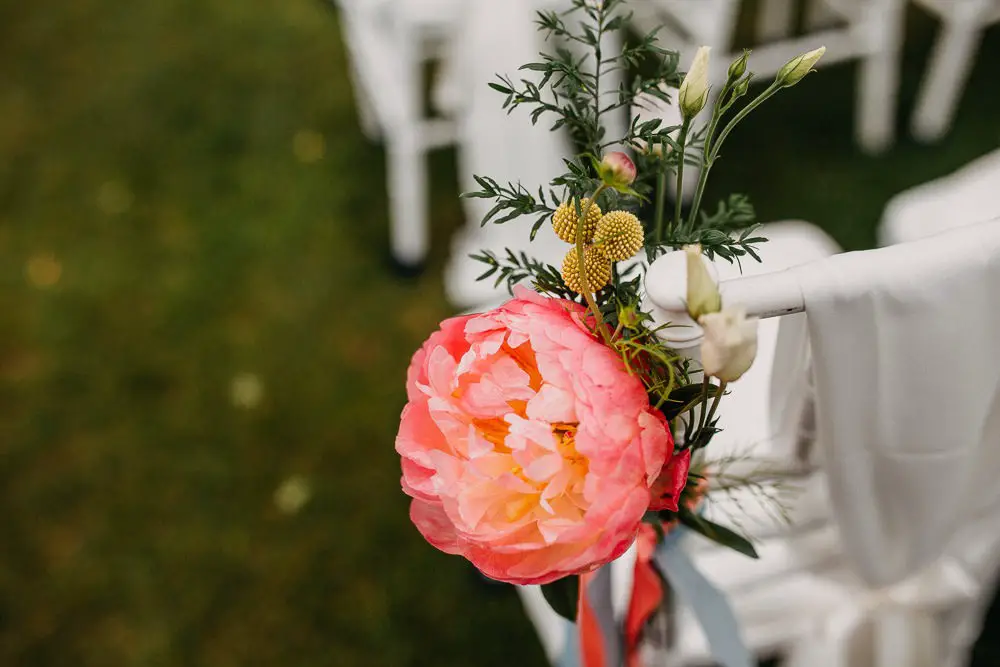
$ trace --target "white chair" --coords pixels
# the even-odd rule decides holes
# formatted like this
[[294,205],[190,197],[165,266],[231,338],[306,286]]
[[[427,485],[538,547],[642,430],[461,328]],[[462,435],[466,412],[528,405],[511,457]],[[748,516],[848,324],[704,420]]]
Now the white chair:
[[[496,60],[493,55],[454,48],[469,27],[465,20],[479,11],[478,0],[334,0],[340,10],[342,29],[350,58],[350,69],[361,127],[369,139],[384,139],[387,157],[387,189],[390,202],[390,238],[392,255],[402,266],[417,267],[424,261],[429,248],[427,155],[430,150],[460,142],[460,151],[478,148],[467,145],[469,136],[461,136],[459,116],[475,93],[468,86],[485,87],[497,73],[517,74],[516,68],[538,54],[535,50],[503,72],[493,71],[471,83],[454,73],[468,64],[466,58]],[[529,0],[532,9],[563,7],[566,0]],[[611,134],[623,134],[625,118],[609,118]],[[431,62],[440,64],[440,76],[430,83],[425,76]],[[609,75],[606,82],[609,94],[617,87],[617,74]],[[537,28],[530,19],[520,29],[534,34]],[[613,34],[607,42],[607,49],[621,48]],[[494,92],[489,102],[499,108],[503,98]],[[529,123],[523,115],[506,122]],[[426,103],[424,92],[431,89],[431,104]],[[517,152],[517,146],[508,146],[508,153]],[[511,156],[502,154],[500,161],[510,161]],[[462,299],[456,305],[472,305]],[[502,23],[504,31],[512,27]],[[501,252],[504,248],[487,248]]]
[[452,34],[459,0],[334,0],[339,7],[342,29],[350,57],[350,69],[362,128],[371,139],[384,139],[387,158],[387,188],[390,205],[390,239],[392,256],[403,266],[417,267],[424,261],[429,247],[427,153],[431,150],[454,142],[454,125],[446,119],[430,117],[425,110],[426,66],[429,60],[438,57]]
[[879,245],[891,245],[916,240],[963,226],[989,220],[1000,219],[1000,200],[997,196],[997,188],[1000,183],[1000,150],[996,150],[977,159],[953,173],[925,184],[910,189],[894,197],[885,208],[879,230]]
[[941,138],[950,128],[963,91],[975,60],[975,55],[987,26],[1000,20],[1000,3],[995,0],[914,0],[923,8],[940,17],[942,22],[941,31],[934,48],[926,74],[922,83],[912,121],[912,132],[916,138],[926,141],[934,141]]
[[[776,73],[780,67],[795,56],[822,45],[827,46],[827,53],[819,63],[820,67],[854,59],[861,62],[856,105],[856,134],[859,145],[866,151],[879,152],[893,143],[898,82],[898,56],[902,42],[904,0],[813,0],[821,3],[810,11],[811,25],[825,24],[830,14],[840,22],[837,26],[819,29],[802,36],[787,37],[793,16],[790,0],[765,0],[759,16],[760,33],[771,40],[754,47],[751,69],[757,73],[760,81]],[[740,2],[736,0],[645,0],[634,4],[637,23],[646,26],[666,24],[660,38],[663,45],[679,50],[686,63],[699,45],[713,47],[710,77],[717,91],[725,78],[728,65],[737,55],[733,47]]]
[[[789,538],[763,541],[761,562],[747,563],[717,550],[700,564],[733,599],[735,609],[746,623],[748,643],[759,651],[763,646],[762,627],[771,620],[773,650],[788,653],[791,666],[850,665],[934,666],[962,664],[979,631],[984,610],[995,586],[1000,542],[1000,501],[991,479],[1000,469],[1000,348],[1000,319],[989,305],[1000,288],[1000,224],[1000,220],[972,226],[917,243],[823,260],[786,271],[722,282],[723,296],[765,316],[805,309],[811,313],[810,338],[820,341],[817,402],[824,455],[841,541],[808,540],[803,550],[800,531]],[[930,394],[941,395],[941,385],[886,387],[871,395],[853,383],[951,371],[974,387],[948,397],[936,412],[913,407]],[[653,266],[647,284],[653,301],[669,304],[678,295]],[[923,424],[933,418],[950,435],[942,441],[929,435]],[[919,445],[908,450],[910,421],[917,423]],[[925,485],[931,481],[961,490],[954,493],[929,491]],[[874,650],[862,642],[865,624],[877,640]],[[873,416],[874,404],[893,413],[888,421]],[[782,569],[771,554],[775,548],[793,567]],[[887,438],[893,450],[867,448]],[[900,343],[907,354],[881,355]],[[920,344],[899,342],[917,336]],[[922,349],[937,348],[924,358]],[[918,320],[925,332],[913,329]]]

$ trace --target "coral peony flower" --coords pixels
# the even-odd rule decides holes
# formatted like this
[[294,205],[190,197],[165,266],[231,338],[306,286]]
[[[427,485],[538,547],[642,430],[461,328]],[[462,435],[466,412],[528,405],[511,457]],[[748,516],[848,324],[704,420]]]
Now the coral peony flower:
[[584,308],[566,300],[545,298],[520,287],[510,302],[485,314],[447,319],[413,357],[407,378],[408,403],[403,411],[395,448],[402,456],[403,490],[413,498],[410,517],[429,543],[446,552],[464,556],[490,578],[519,584],[546,583],[568,575],[589,571],[620,556],[634,540],[642,517],[651,502],[650,489],[674,445],[664,417],[651,407],[641,381],[627,372],[619,357],[584,326]]

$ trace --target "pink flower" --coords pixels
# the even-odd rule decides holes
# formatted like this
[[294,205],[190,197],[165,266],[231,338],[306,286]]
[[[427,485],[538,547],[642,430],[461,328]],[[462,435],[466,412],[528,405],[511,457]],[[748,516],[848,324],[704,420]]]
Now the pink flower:
[[635,181],[637,174],[637,169],[632,159],[625,153],[618,151],[605,153],[599,167],[599,172],[602,179],[606,184],[616,188],[626,188]]
[[664,465],[660,475],[651,489],[653,499],[649,508],[654,511],[665,510],[677,512],[679,508],[678,503],[687,483],[691,462],[691,449],[685,449],[672,455],[671,459]]
[[651,408],[642,381],[627,372],[619,357],[583,325],[584,308],[566,300],[546,298],[521,288],[512,301],[489,313],[447,319],[414,356],[407,375],[408,403],[403,411],[395,448],[402,458],[402,489],[413,498],[410,517],[429,543],[445,552],[464,556],[490,578],[519,584],[542,583],[591,570],[620,556],[635,539],[642,516],[650,505],[650,489],[674,444],[663,415]]

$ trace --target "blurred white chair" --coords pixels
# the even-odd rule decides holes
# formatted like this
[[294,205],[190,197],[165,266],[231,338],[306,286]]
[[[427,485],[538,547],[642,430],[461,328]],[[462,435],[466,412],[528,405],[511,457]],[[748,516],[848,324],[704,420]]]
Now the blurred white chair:
[[454,20],[461,0],[334,0],[339,7],[342,29],[350,57],[350,69],[362,128],[370,139],[384,138],[387,160],[387,188],[390,204],[390,239],[392,256],[403,266],[416,267],[424,261],[429,245],[427,152],[454,141],[454,126],[448,120],[429,116],[425,107],[424,92],[427,86],[425,74],[428,61],[439,56],[454,30]]
[[[837,25],[814,30],[802,36],[788,37],[793,16],[791,0],[766,0],[762,4],[758,30],[767,41],[755,47],[751,67],[761,82],[773,75],[791,58],[822,45],[827,46],[827,53],[819,63],[820,67],[848,60],[859,60],[861,64],[856,101],[856,134],[859,145],[866,151],[879,152],[893,143],[898,83],[898,59],[902,41],[904,0],[813,0],[815,6],[810,11],[811,25],[826,25],[831,16],[838,21]],[[733,47],[740,0],[645,0],[634,4],[637,24],[644,26],[667,25],[661,33],[661,42],[665,47],[680,50],[685,66],[699,45],[707,45],[713,48],[710,77],[716,90],[720,89],[730,63],[738,54]]]
[[[427,152],[457,142],[461,152],[483,153],[478,137],[489,143],[490,134],[503,134],[504,128],[478,128],[480,135],[462,131],[462,116],[473,104],[473,99],[497,73],[516,75],[517,67],[536,57],[543,44],[529,52],[519,52],[518,59],[503,58],[505,67],[484,73],[482,67],[473,68],[480,76],[474,80],[456,73],[475,63],[496,63],[498,55],[482,45],[469,44],[470,17],[478,17],[491,10],[501,18],[491,26],[496,33],[508,31],[512,44],[535,38],[534,9],[566,7],[566,0],[524,0],[529,10],[528,19],[515,27],[503,18],[509,8],[480,0],[333,0],[340,9],[342,29],[350,58],[350,69],[361,127],[369,139],[384,139],[387,158],[387,189],[390,201],[390,243],[393,257],[403,266],[420,266],[429,248]],[[507,143],[497,159],[502,164],[534,158],[532,148]],[[620,117],[608,114],[609,136],[624,134],[624,111]],[[480,294],[482,290],[462,288],[455,305],[462,307],[473,305],[468,294]],[[473,159],[481,173],[503,180],[503,176],[481,160]],[[502,111],[495,122],[531,124],[524,113],[508,119]],[[619,75],[611,72],[606,81],[609,95],[616,89]],[[491,91],[488,103],[499,110],[503,98]],[[484,248],[503,253],[503,247],[481,244],[470,247],[474,252]],[[621,48],[616,34],[608,37],[606,49]],[[432,62],[440,65],[434,81],[426,79]],[[470,218],[470,226],[478,226],[479,220]],[[461,281],[468,278],[463,268]],[[430,101],[424,98],[429,89]]]
[[879,229],[879,245],[891,245],[920,239],[963,226],[989,220],[1000,219],[1000,199],[997,195],[997,188],[1000,183],[1000,150],[995,150],[949,175],[906,191],[893,198],[886,207]]
[[941,31],[933,50],[927,72],[922,83],[912,121],[912,132],[916,138],[926,141],[933,141],[942,137],[950,128],[962,94],[975,61],[975,56],[985,30],[992,23],[1000,22],[1000,3],[996,0],[914,0],[923,8],[940,17],[942,22]]

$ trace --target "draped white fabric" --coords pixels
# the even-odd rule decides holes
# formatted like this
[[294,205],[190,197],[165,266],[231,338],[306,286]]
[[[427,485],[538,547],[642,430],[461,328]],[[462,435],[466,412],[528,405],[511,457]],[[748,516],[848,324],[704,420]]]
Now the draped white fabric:
[[875,665],[883,666],[959,664],[975,629],[974,616],[993,581],[1000,530],[1000,497],[995,481],[1000,471],[1000,221],[967,227],[918,242],[874,251],[841,255],[802,268],[798,274],[808,314],[816,386],[817,442],[827,475],[832,505],[850,568],[842,582],[843,604],[800,644],[789,663],[796,667]]

